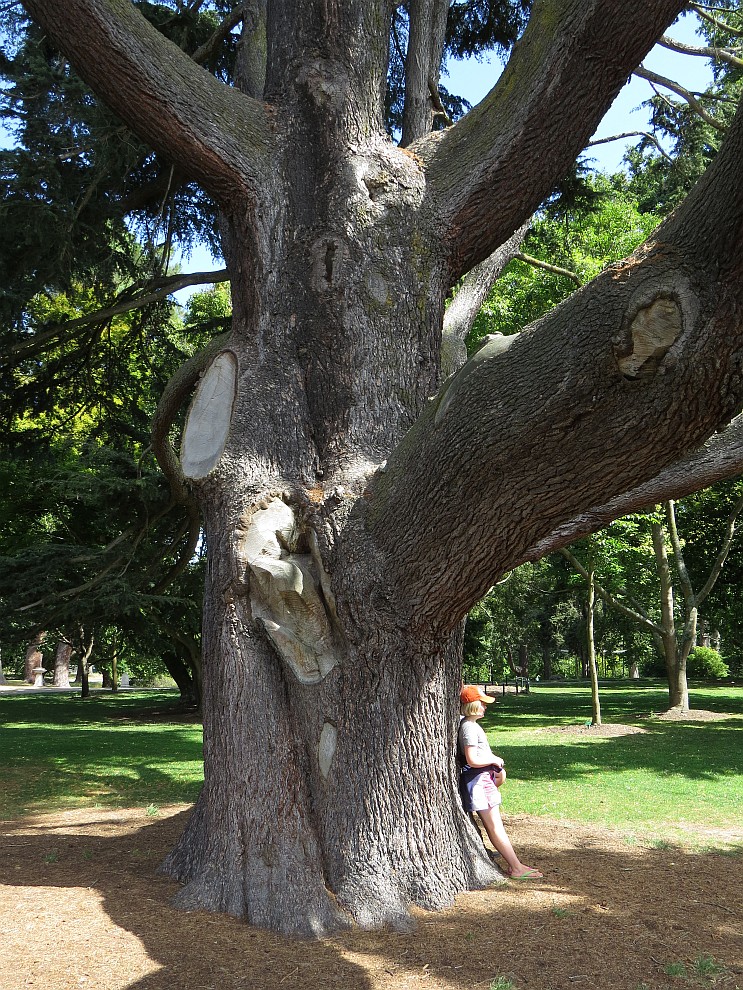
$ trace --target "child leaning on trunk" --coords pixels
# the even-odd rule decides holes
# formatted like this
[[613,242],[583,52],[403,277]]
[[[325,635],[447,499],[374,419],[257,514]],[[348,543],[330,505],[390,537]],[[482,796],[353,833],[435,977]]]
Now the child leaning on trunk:
[[495,849],[501,854],[507,865],[506,873],[513,879],[537,879],[543,876],[541,872],[525,865],[518,858],[508,837],[500,815],[501,796],[499,789],[506,779],[503,759],[492,753],[484,731],[477,723],[485,714],[485,706],[495,700],[473,685],[465,685],[460,691],[460,709],[462,716],[458,737],[458,750],[461,762],[460,787],[465,810],[477,812]]

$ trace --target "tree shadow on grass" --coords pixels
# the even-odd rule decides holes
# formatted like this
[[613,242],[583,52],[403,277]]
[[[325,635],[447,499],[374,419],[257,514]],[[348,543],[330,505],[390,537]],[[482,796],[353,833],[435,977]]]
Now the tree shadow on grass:
[[[515,821],[508,825],[527,861],[538,863],[546,875],[543,881],[502,884],[489,890],[462,895],[451,909],[435,914],[417,911],[417,929],[410,934],[353,930],[317,943],[277,936],[223,915],[178,912],[168,904],[178,885],[155,874],[156,868],[184,825],[187,812],[156,820],[90,812],[77,819],[62,816],[8,826],[0,854],[3,875],[16,887],[38,888],[35,897],[53,899],[57,922],[72,908],[68,898],[88,892],[101,899],[104,926],[93,937],[108,943],[107,971],[115,976],[97,985],[133,990],[285,990],[286,986],[308,990],[388,990],[415,986],[461,990],[488,986],[499,976],[510,977],[519,990],[565,990],[576,985],[634,990],[642,983],[654,988],[674,986],[663,967],[682,962],[689,969],[700,955],[714,957],[724,969],[714,986],[719,990],[739,983],[741,942],[737,915],[742,859],[710,854],[692,854],[677,847],[633,849],[614,834],[567,822]],[[117,951],[116,928],[135,936],[149,957],[151,972],[129,973],[126,957]],[[74,961],[84,968],[84,951],[69,941],[55,941],[46,951]],[[28,962],[41,943],[27,940]],[[7,931],[7,915],[0,924]]]

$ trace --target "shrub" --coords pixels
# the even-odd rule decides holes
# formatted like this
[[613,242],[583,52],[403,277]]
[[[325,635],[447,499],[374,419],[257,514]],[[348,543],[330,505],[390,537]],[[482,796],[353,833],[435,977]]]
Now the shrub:
[[730,674],[729,668],[718,651],[707,647],[696,647],[691,652],[687,661],[687,675],[692,677],[713,679],[717,680],[729,678]]

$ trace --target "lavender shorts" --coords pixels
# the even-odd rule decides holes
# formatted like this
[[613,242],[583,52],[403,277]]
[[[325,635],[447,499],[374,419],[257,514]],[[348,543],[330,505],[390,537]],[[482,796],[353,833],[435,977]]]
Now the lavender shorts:
[[467,785],[472,801],[472,806],[474,811],[486,810],[501,805],[501,795],[489,772],[484,772],[479,774]]

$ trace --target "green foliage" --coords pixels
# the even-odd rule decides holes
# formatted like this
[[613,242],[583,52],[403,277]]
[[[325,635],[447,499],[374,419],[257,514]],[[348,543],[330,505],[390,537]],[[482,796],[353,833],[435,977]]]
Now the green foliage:
[[[582,283],[589,281],[610,264],[626,256],[645,239],[657,224],[659,218],[652,214],[641,212],[625,178],[621,175],[610,178],[601,175],[582,179],[580,196],[573,184],[568,184],[562,194],[546,205],[536,219],[523,245],[524,254],[575,273]],[[518,332],[572,294],[577,284],[569,277],[548,272],[516,259],[508,265],[480,311],[468,339],[468,347],[473,350],[484,335],[497,332],[507,335]]]
[[[198,639],[202,565],[187,541],[192,528],[183,506],[176,504],[149,448],[149,426],[160,393],[172,373],[201,340],[193,315],[188,338],[173,304],[162,304],[147,313],[116,317],[106,325],[82,332],[68,347],[64,342],[32,360],[20,361],[7,372],[12,383],[0,402],[5,428],[0,441],[0,561],[0,624],[9,668],[22,664],[24,645],[38,629],[47,629],[50,642],[58,634],[70,639],[80,653],[80,637],[95,644],[94,661],[109,671],[115,655],[124,669],[149,677],[164,673],[163,656],[174,649],[168,628]],[[40,328],[68,316],[78,317],[97,304],[91,291],[75,284],[70,294],[49,293],[32,298],[28,306],[29,325]],[[200,294],[201,311],[222,315],[229,309],[223,286],[215,303],[208,292]],[[193,558],[166,591],[163,582],[184,553]],[[135,256],[140,250],[130,236],[127,247]]]
[[702,979],[710,979],[712,980],[726,972],[726,966],[718,962],[714,956],[706,955],[700,955],[695,958],[693,965],[693,971],[696,976]]
[[[704,722],[657,719],[651,714],[667,708],[667,693],[662,682],[646,682],[601,686],[602,721],[607,725],[618,723],[641,730],[627,735],[595,736],[585,726],[591,717],[591,696],[585,687],[533,684],[529,695],[507,695],[490,707],[482,723],[494,751],[503,757],[508,767],[508,813],[552,816],[597,823],[631,832],[644,847],[658,841],[675,845],[689,841],[684,827],[679,826],[678,807],[684,808],[684,822],[707,827],[736,828],[743,796],[743,734],[740,729],[743,712],[743,688],[726,685],[692,686],[691,706],[720,713],[721,720]],[[582,731],[554,732],[560,726],[582,727]],[[719,843],[716,852],[722,854],[727,843]]]
[[[664,692],[660,684],[602,689],[602,714],[606,723],[632,724],[644,731],[616,737],[537,731],[544,728],[585,723],[591,703],[586,689],[535,685],[529,695],[508,695],[490,707],[483,724],[493,746],[509,765],[508,804],[510,813],[555,816],[629,829],[640,847],[659,837],[666,843],[688,842],[688,833],[678,827],[678,808],[683,805],[685,822],[720,828],[737,826],[743,794],[743,735],[738,727],[743,716],[743,688],[710,686],[694,690],[696,707],[729,714],[722,721],[684,723],[647,717],[663,706]],[[160,806],[195,800],[202,780],[201,726],[180,717],[174,692],[127,692],[96,695],[87,702],[61,694],[0,695],[0,723],[3,727],[3,788],[0,792],[0,818],[72,807]],[[713,852],[721,855],[727,850],[722,845]]]
[[664,967],[664,973],[671,977],[677,977],[686,978],[687,974],[686,965],[682,962],[675,962],[669,964]]
[[730,674],[729,668],[718,651],[711,648],[698,646],[692,650],[687,660],[687,676],[697,678],[706,678],[720,680],[728,678]]
[[[0,120],[16,137],[18,147],[0,152],[4,222],[0,230],[0,326],[22,330],[27,302],[42,291],[69,292],[75,281],[100,289],[113,282],[133,282],[142,277],[141,267],[133,268],[127,243],[133,228],[148,254],[147,278],[166,273],[174,245],[186,251],[197,242],[207,242],[215,254],[219,253],[214,204],[199,189],[146,147],[96,99],[44,32],[28,19],[15,16],[12,35],[5,35],[5,51],[0,66],[4,84]],[[192,53],[210,37],[226,9],[224,4],[173,5],[139,2],[141,12],[175,43]],[[229,35],[207,67],[225,82],[232,79],[237,36]]]

